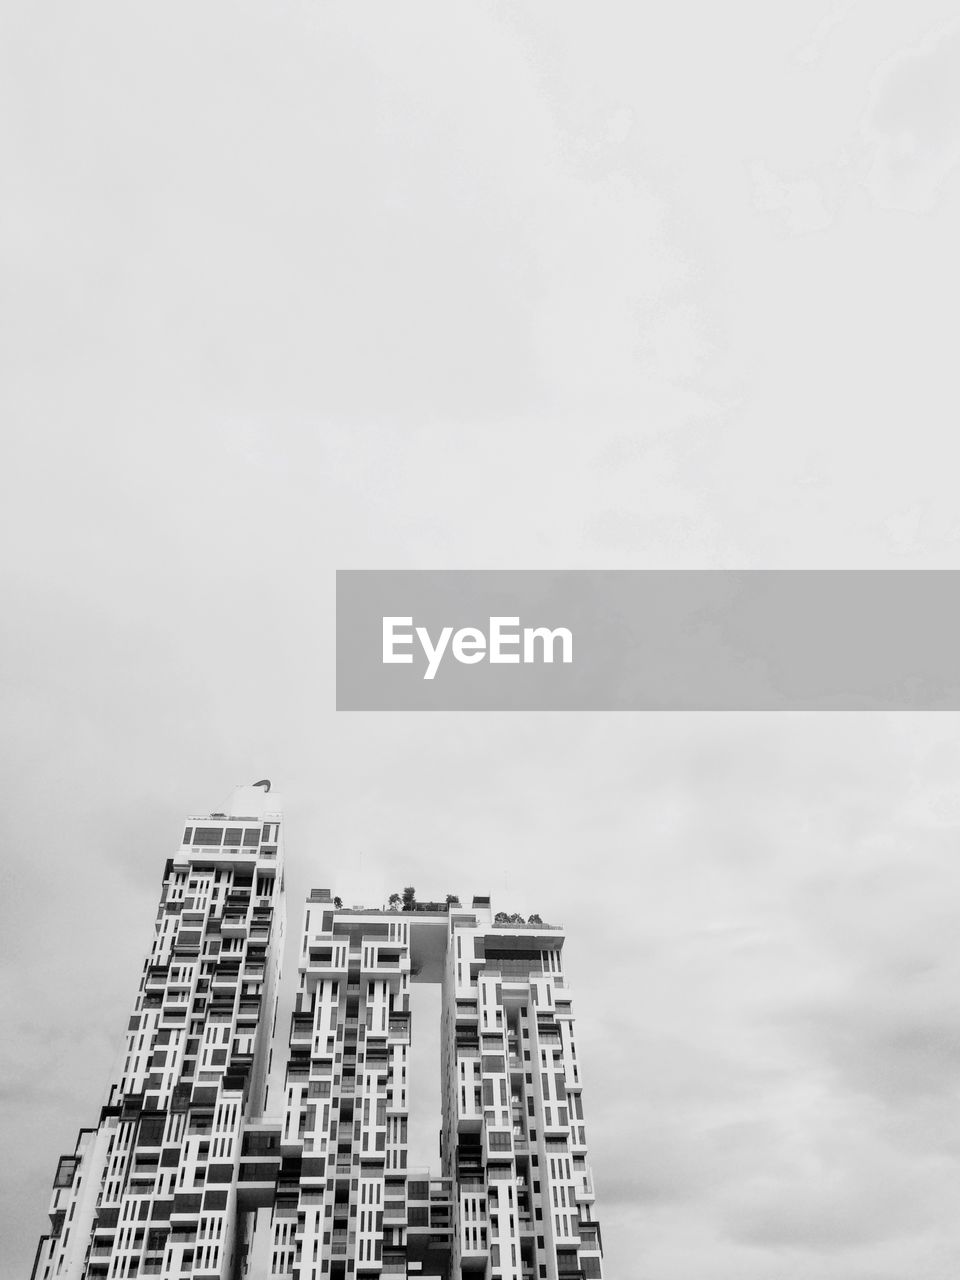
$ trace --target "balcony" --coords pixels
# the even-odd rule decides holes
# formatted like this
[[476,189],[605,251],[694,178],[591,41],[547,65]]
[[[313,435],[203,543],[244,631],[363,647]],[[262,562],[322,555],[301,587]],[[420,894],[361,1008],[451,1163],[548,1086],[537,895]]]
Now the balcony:
[[581,1243],[581,1248],[588,1250],[598,1250],[600,1246],[598,1227],[596,1223],[590,1223],[580,1222],[578,1230]]
[[308,1045],[312,1042],[314,1030],[312,1015],[300,1015],[294,1014],[291,1022],[290,1045]]

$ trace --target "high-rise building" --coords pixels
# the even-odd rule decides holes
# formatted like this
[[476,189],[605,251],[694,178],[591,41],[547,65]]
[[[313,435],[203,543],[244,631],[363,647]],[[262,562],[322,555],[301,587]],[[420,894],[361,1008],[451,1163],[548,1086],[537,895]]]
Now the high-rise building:
[[255,1141],[265,1102],[271,1031],[276,1010],[284,926],[282,817],[266,782],[234,792],[227,812],[188,820],[179,850],[166,862],[152,945],[144,965],[123,1048],[95,1126],[81,1130],[74,1151],[59,1161],[50,1206],[51,1231],[41,1238],[34,1265],[33,1280],[96,1280],[138,1276],[232,1276],[243,1258],[245,1210],[256,1199],[256,1188],[244,1188],[238,1176],[242,1147]]
[[[594,1189],[589,1168],[571,999],[562,968],[563,930],[557,927],[492,914],[489,898],[476,896],[468,909],[456,902],[414,905],[411,911],[336,909],[327,890],[314,890],[307,904],[300,958],[300,985],[291,1027],[282,1142],[283,1159],[271,1244],[272,1274],[292,1273],[305,1280],[386,1275],[497,1280],[552,1280],[602,1276],[600,1228],[594,1214]],[[417,1085],[406,1068],[411,1035],[411,983],[438,983],[442,990],[441,1067],[442,1113],[439,1175],[407,1168],[410,1098]]]
[[[281,818],[262,790],[258,817],[244,788],[229,812],[189,823],[180,854],[168,863],[155,938],[129,1031],[127,1060],[95,1130],[83,1131],[75,1153],[62,1159],[51,1208],[52,1232],[41,1241],[33,1279],[145,1276],[222,1280],[291,1276],[295,1280],[373,1280],[380,1275],[425,1280],[575,1280],[602,1276],[600,1233],[587,1151],[570,990],[562,970],[563,930],[539,920],[493,915],[489,899],[394,905],[394,909],[345,908],[323,888],[307,900],[298,962],[299,978],[282,1086],[267,1098],[266,1072],[282,929]],[[441,1104],[438,1170],[409,1167],[408,1126],[419,1096],[410,1068],[412,983],[436,984],[441,990]]]

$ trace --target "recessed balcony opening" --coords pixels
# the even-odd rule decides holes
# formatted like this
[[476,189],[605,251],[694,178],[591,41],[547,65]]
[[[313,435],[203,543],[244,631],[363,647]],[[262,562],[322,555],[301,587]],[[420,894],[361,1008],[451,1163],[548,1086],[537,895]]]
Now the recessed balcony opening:
[[441,1027],[441,986],[435,983],[420,982],[410,984],[411,1042],[407,1052],[407,1103],[409,1111],[408,1140],[408,1167],[412,1169],[428,1168],[439,1173],[439,1119],[441,1111],[440,1033]]

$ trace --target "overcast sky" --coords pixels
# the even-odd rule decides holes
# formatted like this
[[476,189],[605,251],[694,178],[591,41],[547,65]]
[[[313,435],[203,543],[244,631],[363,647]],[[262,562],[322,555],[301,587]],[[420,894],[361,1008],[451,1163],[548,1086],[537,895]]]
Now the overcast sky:
[[186,815],[221,808],[234,785],[270,775],[287,800],[288,920],[294,936],[311,885],[371,904],[412,882],[422,896],[491,892],[496,906],[563,922],[609,1280],[945,1280],[960,1257],[960,725],[955,715],[335,715],[332,576],[337,567],[958,567],[956,330],[960,275],[960,30],[945,2],[578,4],[165,4],[7,1],[0,13],[0,345],[3,809],[2,1280],[28,1274],[58,1157],[95,1118],[151,935],[162,870]]

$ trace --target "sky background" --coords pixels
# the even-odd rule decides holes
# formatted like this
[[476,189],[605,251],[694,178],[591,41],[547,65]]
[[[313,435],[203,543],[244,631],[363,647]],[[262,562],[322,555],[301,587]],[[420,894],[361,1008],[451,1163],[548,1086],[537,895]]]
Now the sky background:
[[371,905],[411,883],[421,896],[490,892],[496,907],[563,922],[609,1280],[946,1280],[960,1257],[960,861],[960,725],[955,715],[336,715],[332,602],[335,568],[958,568],[956,331],[960,275],[960,26],[947,3],[619,4],[166,4],[7,1],[0,12],[0,528],[3,806],[0,1277],[28,1275],[58,1158],[94,1120],[149,944],[161,873],[186,815],[221,808],[234,785],[269,775],[286,798],[289,932],[312,885]]

